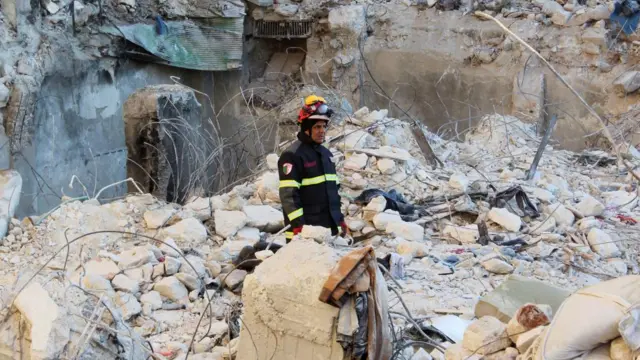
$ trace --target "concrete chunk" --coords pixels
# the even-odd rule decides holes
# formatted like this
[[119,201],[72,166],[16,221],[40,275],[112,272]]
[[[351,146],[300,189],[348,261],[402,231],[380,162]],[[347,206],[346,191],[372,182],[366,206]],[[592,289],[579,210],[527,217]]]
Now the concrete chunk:
[[173,301],[178,301],[189,296],[186,287],[174,276],[164,278],[154,285],[154,289],[158,292],[163,296]]
[[45,289],[39,284],[34,282],[27,286],[15,299],[14,305],[26,319],[30,325],[31,329],[30,337],[31,341],[31,359],[37,360],[54,359],[59,358],[69,340],[70,330],[64,315]]
[[512,213],[504,208],[497,208],[493,207],[489,212],[488,216],[490,220],[500,225],[504,228],[509,231],[515,232],[519,230],[522,224],[520,217]]
[[195,218],[188,218],[162,230],[162,236],[171,238],[180,243],[187,242],[191,242],[198,243],[206,241],[207,237],[207,230],[204,226],[201,221]]
[[587,194],[575,207],[584,217],[599,216],[603,214],[605,209],[604,205],[599,201],[593,197]]
[[401,237],[407,240],[412,241],[423,241],[424,235],[424,231],[423,227],[419,225],[414,223],[403,222],[392,222],[388,224],[386,228],[386,232],[393,235],[397,237]]
[[283,213],[268,205],[249,205],[242,208],[247,217],[247,226],[254,227],[267,232],[274,232],[280,230],[284,225],[284,217]]
[[597,228],[592,228],[589,232],[587,238],[588,241],[593,250],[605,258],[611,258],[620,256],[620,252],[617,246],[608,234],[602,230]]
[[214,216],[216,233],[221,236],[225,238],[235,235],[238,231],[246,225],[247,221],[247,217],[244,212],[238,211],[234,211],[216,210]]
[[125,270],[139,267],[144,265],[148,263],[158,263],[154,254],[150,249],[141,246],[122,252],[119,256],[120,261],[119,261],[118,265],[121,270]]
[[488,316],[487,315],[496,317],[505,323],[509,321],[519,308],[528,303],[533,299],[537,299],[541,303],[549,304],[555,314],[561,303],[571,294],[571,292],[548,284],[538,280],[532,279],[517,275],[511,275],[505,280],[498,287],[481,298],[476,305],[475,310],[476,317]]
[[[306,359],[312,353],[323,359],[332,360],[342,360],[343,354],[341,346],[333,340],[333,320],[338,314],[338,308],[318,301],[319,292],[339,258],[331,248],[318,244],[311,240],[297,239],[281,249],[273,256],[263,261],[244,281],[242,295],[244,305],[243,326],[241,330],[237,359],[253,359],[259,357],[255,349],[276,349],[272,356],[275,359],[291,358],[296,359]],[[292,351],[274,344],[297,344]],[[250,336],[246,329],[252,331]]]
[[119,267],[110,259],[105,259],[100,258],[91,260],[84,265],[84,269],[87,274],[91,274],[100,276],[106,278],[104,279],[112,280],[120,271]]
[[511,345],[511,341],[506,334],[506,325],[495,317],[488,316],[484,316],[479,319],[471,323],[465,332],[462,344],[466,349],[481,355],[485,355],[492,354],[501,350],[505,349]]

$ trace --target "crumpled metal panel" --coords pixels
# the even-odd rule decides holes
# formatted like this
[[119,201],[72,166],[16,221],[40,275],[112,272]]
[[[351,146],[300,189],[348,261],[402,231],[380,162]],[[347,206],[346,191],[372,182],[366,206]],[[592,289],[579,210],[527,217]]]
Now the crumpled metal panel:
[[152,57],[146,56],[147,60],[182,68],[209,71],[221,71],[232,70],[241,68],[241,64],[243,45],[243,28],[244,16],[235,18],[214,18],[203,20],[197,24],[191,21],[166,21],[167,33],[162,35],[157,35],[155,24],[137,24],[117,26],[117,29],[105,29],[112,34],[123,36],[129,41],[143,48],[150,53]]

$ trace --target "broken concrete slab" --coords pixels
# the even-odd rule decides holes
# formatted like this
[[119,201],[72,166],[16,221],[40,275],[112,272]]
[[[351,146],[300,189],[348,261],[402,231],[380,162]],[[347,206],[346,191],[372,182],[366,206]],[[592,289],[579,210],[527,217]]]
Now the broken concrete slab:
[[[281,249],[273,256],[265,260],[253,273],[245,278],[242,293],[245,312],[243,319],[244,325],[241,330],[237,357],[241,359],[255,358],[257,349],[275,348],[274,358],[305,358],[311,353],[329,360],[341,360],[343,355],[341,346],[334,339],[333,319],[337,317],[339,309],[319,301],[318,295],[331,271],[340,258],[328,247],[317,244],[313,240],[297,239]],[[291,347],[275,347],[276,342],[280,344],[296,344]],[[251,335],[246,331],[251,328]]]
[[505,349],[511,345],[511,341],[506,334],[506,325],[497,318],[490,316],[483,316],[470,324],[467,328],[465,332],[462,344],[466,349],[481,355],[486,355],[495,353],[501,350]]
[[84,265],[84,270],[87,274],[91,274],[101,276],[108,280],[112,280],[121,270],[116,263],[109,259],[97,258],[98,259],[91,260]]
[[284,216],[282,211],[277,210],[270,206],[266,205],[248,205],[243,208],[243,212],[247,215],[247,225],[253,227],[254,227],[266,232],[274,232],[284,228]]
[[507,230],[515,232],[519,230],[522,224],[522,222],[519,216],[512,213],[504,208],[494,208],[489,211],[488,216],[490,220],[500,225]]
[[205,241],[208,235],[206,227],[202,223],[201,221],[195,218],[187,218],[169,227],[162,229],[161,236],[165,238],[170,238],[180,243],[199,243]]
[[597,228],[592,228],[588,234],[587,239],[593,250],[599,254],[604,258],[611,258],[620,256],[620,252],[616,244],[608,234],[602,230]]
[[62,310],[51,298],[45,289],[38,283],[35,282],[28,285],[16,298],[14,302],[15,307],[30,325],[31,332],[29,337],[31,341],[31,346],[30,351],[32,359],[38,359],[42,360],[59,358],[67,344],[70,337],[70,328],[67,322],[66,315]]
[[180,282],[178,278],[174,276],[170,276],[162,279],[154,285],[153,289],[159,293],[163,296],[173,301],[179,301],[184,299],[188,297],[188,292],[186,287]]
[[463,244],[472,244],[476,243],[479,237],[479,233],[478,228],[476,224],[472,224],[464,226],[447,225],[442,231],[443,235],[449,236]]
[[216,210],[214,214],[214,218],[216,231],[217,234],[225,238],[230,237],[234,235],[242,228],[246,225],[247,221],[247,217],[244,212],[238,211],[234,211]]
[[534,299],[538,302],[550,305],[555,313],[564,300],[572,293],[569,291],[555,287],[541,281],[517,275],[510,275],[502,284],[481,298],[476,305],[475,310],[476,317],[489,316],[493,316],[507,323],[519,308]]
[[386,228],[386,232],[396,237],[400,237],[410,241],[423,241],[424,237],[424,228],[418,224],[401,221],[401,222],[389,222]]

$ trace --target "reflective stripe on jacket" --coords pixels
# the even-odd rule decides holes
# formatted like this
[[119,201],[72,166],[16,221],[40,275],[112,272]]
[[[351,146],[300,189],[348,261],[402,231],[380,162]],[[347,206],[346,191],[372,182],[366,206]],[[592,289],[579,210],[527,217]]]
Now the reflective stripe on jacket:
[[335,229],[344,219],[340,209],[341,205],[340,197],[338,193],[339,184],[335,166],[331,160],[332,154],[327,148],[316,144],[305,134],[298,134],[298,139],[281,154],[278,163],[278,169],[280,181],[279,192],[286,225],[291,224],[291,228],[285,233],[288,240],[293,236],[293,229],[305,225],[315,225]]

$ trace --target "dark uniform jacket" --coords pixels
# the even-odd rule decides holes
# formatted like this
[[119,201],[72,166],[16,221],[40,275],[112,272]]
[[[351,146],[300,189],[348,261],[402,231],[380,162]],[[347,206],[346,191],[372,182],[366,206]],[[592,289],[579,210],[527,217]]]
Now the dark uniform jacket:
[[332,154],[327,148],[314,142],[306,133],[299,132],[297,140],[283,152],[278,161],[279,177],[280,181],[279,192],[286,225],[291,224],[291,228],[285,233],[288,241],[293,237],[293,229],[306,225],[322,226],[332,229],[333,235],[337,234],[339,225],[345,220],[340,210],[341,204],[340,197],[338,193],[339,185],[335,167],[331,160]]

